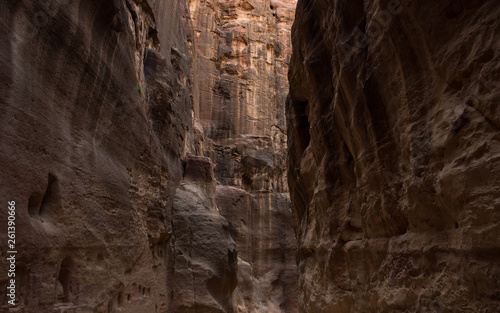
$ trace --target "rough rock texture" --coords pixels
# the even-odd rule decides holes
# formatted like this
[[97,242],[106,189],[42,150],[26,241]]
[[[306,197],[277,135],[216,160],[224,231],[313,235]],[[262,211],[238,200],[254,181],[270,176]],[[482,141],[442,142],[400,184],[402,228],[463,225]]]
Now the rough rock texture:
[[[290,50],[290,31],[295,1],[110,0],[68,1],[9,0],[0,2],[0,130],[1,202],[17,201],[17,312],[297,312],[297,276],[293,232],[284,161],[286,145],[284,106],[288,84],[286,77]],[[0,266],[7,269],[6,246],[2,244]],[[9,310],[5,293],[0,293],[1,311]],[[2,243],[6,241],[6,223],[2,222],[0,228]],[[0,286],[4,291],[8,277],[0,276]],[[0,221],[6,221],[6,210],[0,209]],[[239,259],[236,244],[242,247]]]
[[191,2],[191,10],[195,40],[194,70],[196,74],[194,80],[194,104],[197,121],[197,129],[204,134],[205,139],[200,148],[217,163],[216,176],[219,182],[225,185],[233,185],[244,186],[246,190],[275,190],[281,192],[287,191],[284,163],[286,143],[284,106],[288,88],[287,73],[291,49],[290,34],[296,0],[276,1],[251,0],[231,1],[200,0]]
[[[230,293],[234,288],[236,260],[226,260],[235,251],[223,217],[212,212],[192,219],[192,226],[206,218],[205,231],[214,230],[214,239],[211,243],[199,242],[198,233],[193,234],[192,243],[198,251],[186,246],[186,234],[174,232],[172,225],[183,228],[182,213],[203,208],[194,207],[196,198],[179,202],[187,194],[205,192],[212,201],[205,207],[213,211],[214,186],[209,190],[190,182],[178,189],[183,174],[182,157],[191,150],[192,112],[189,37],[190,27],[185,1],[164,0],[160,1],[97,0],[91,1],[25,1],[0,2],[0,126],[1,208],[0,212],[1,260],[0,288],[6,290],[6,204],[14,199],[17,210],[17,312],[165,312],[180,305],[187,292],[180,292],[176,281],[186,270],[184,262],[191,261],[192,276],[206,282],[211,298],[203,292],[193,291],[196,298],[185,300],[192,306],[198,303],[206,308],[205,312],[230,312]],[[2,291],[0,298],[1,312],[8,311],[6,293]],[[191,276],[184,284],[185,290],[194,291]],[[208,256],[202,252],[211,248],[210,262],[202,263]],[[179,216],[172,220],[172,210],[179,210]],[[191,253],[190,258],[172,253]]]
[[229,221],[229,229],[232,237],[238,245],[238,284],[236,292],[236,300],[238,312],[297,312],[297,283],[298,277],[296,265],[296,258],[295,239],[292,226],[292,219],[288,194],[282,193],[258,192],[247,192],[240,188],[231,186],[217,186],[216,202],[221,214]]
[[500,306],[500,117],[499,111],[500,23],[500,6],[498,1],[347,1],[299,0],[292,35],[293,53],[289,75],[291,96],[287,104],[289,157],[288,172],[293,210],[299,246],[300,312],[496,312]]
[[229,1],[197,0],[190,3],[194,34],[194,58],[193,98],[195,113],[195,134],[197,152],[210,157],[216,165],[216,178],[218,182],[216,202],[223,216],[228,220],[231,234],[238,246],[238,286],[236,290],[237,312],[297,312],[297,272],[295,258],[295,237],[291,222],[292,217],[287,189],[285,160],[286,156],[285,103],[288,88],[287,73],[291,49],[290,32],[295,6],[295,0],[274,1],[260,0],[235,0]]
[[206,313],[217,312],[235,312],[233,301],[233,292],[237,283],[237,275],[238,259],[236,245],[231,237],[228,223],[220,214],[215,203],[216,182],[213,176],[213,165],[209,158],[189,156],[186,159],[184,179],[176,192],[172,209],[172,230],[173,238],[170,244],[173,252],[169,258],[172,274],[168,278],[172,300],[170,307],[173,312],[202,312]]

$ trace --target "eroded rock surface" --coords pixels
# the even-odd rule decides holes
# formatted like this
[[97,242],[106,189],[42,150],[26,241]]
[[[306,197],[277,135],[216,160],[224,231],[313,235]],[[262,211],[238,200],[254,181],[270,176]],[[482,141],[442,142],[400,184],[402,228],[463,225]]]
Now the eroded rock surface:
[[[295,1],[214,1],[193,1],[190,6],[195,37],[194,70],[196,74],[194,80],[194,103],[199,132],[203,132],[205,138],[201,149],[217,163],[216,176],[219,182],[225,185],[245,186],[248,190],[268,190],[272,189],[282,192],[287,190],[284,166],[284,151],[286,144],[284,105],[288,87],[287,74],[291,48],[290,39],[290,30],[293,19]],[[266,173],[266,171],[279,171],[275,173]],[[253,182],[260,186],[252,186]]]
[[[3,173],[0,179],[2,204],[13,199],[16,203],[17,261],[16,271],[18,312],[166,312],[170,303],[167,275],[168,246],[172,234],[170,211],[175,193],[183,174],[182,160],[191,129],[192,103],[190,97],[190,61],[185,14],[187,8],[179,1],[61,1],[2,1],[0,5],[1,42],[0,91],[0,164]],[[1,271],[6,270],[6,223],[1,222],[2,250]],[[2,311],[7,309],[6,292],[1,292]],[[0,286],[6,286],[7,276],[1,275]],[[6,210],[0,209],[1,220],[6,221]]]
[[[237,1],[132,0],[50,1],[23,0],[0,2],[0,130],[1,202],[17,201],[17,312],[296,312],[296,271],[289,199],[286,193],[284,104],[287,85],[286,77],[294,2]],[[0,268],[6,268],[6,246],[2,244]],[[1,310],[8,310],[6,293],[0,293]],[[2,243],[6,241],[6,222],[0,228]],[[7,277],[1,276],[0,286],[7,286]],[[6,221],[6,210],[1,209],[0,220]],[[236,244],[244,247],[239,259]],[[237,284],[246,284],[245,288],[235,289]],[[210,159],[218,165],[215,173]],[[215,178],[224,184],[217,188]]]
[[499,73],[500,61],[499,25],[500,7],[497,1],[358,1],[299,0],[292,36],[293,52],[289,76],[291,97],[287,104],[289,156],[288,173],[295,224],[299,242],[300,312],[496,312],[500,304],[500,152]]
[[229,186],[217,186],[216,202],[221,214],[229,221],[229,229],[232,237],[238,245],[238,286],[235,294],[238,312],[297,312],[297,278],[295,239],[293,228],[289,197],[287,193],[255,192],[248,192],[239,187]]
[[175,312],[226,312],[230,313],[236,312],[233,302],[233,292],[237,283],[237,274],[238,260],[236,244],[231,237],[228,223],[220,214],[215,203],[215,194],[216,184],[213,174],[213,165],[208,157],[187,156],[185,164],[185,171],[184,178],[175,195],[172,208],[172,231],[173,237],[170,243],[172,253],[169,257],[170,266],[172,273],[168,277],[172,302],[169,308]]
[[190,2],[194,34],[194,45],[193,68],[196,74],[193,80],[194,95],[196,144],[199,152],[211,158],[216,165],[215,175],[218,182],[216,202],[222,214],[228,221],[232,236],[238,246],[238,286],[235,294],[238,312],[296,312],[297,280],[293,231],[285,168],[286,137],[284,108],[288,87],[287,74],[291,48],[290,32],[295,6],[295,0],[273,1],[252,0],[232,1],[218,1],[209,0]]

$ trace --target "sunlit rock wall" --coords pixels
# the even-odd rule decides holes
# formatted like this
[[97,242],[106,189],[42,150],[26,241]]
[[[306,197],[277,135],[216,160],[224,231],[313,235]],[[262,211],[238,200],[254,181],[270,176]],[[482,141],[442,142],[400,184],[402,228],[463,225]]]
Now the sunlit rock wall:
[[194,35],[193,45],[193,102],[195,113],[195,136],[198,151],[211,158],[216,165],[215,174],[218,183],[216,201],[222,215],[228,220],[231,234],[238,246],[238,286],[236,290],[237,312],[296,312],[297,276],[295,261],[295,238],[293,230],[286,178],[286,147],[285,102],[288,91],[287,73],[291,49],[290,33],[295,7],[295,0],[277,1],[247,0],[237,1],[197,1],[190,4]]

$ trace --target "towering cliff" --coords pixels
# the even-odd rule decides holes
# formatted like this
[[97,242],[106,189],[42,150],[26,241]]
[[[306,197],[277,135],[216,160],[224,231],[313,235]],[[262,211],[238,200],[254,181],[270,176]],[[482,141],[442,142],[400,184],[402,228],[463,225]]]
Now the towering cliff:
[[289,75],[291,95],[287,103],[289,157],[288,172],[295,226],[299,245],[299,305],[302,312],[496,312],[500,306],[500,119],[499,104],[500,30],[498,1],[349,1],[299,0],[292,34],[293,52]]
[[37,312],[296,312],[297,286],[294,241],[284,162],[286,144],[284,107],[287,88],[286,77],[294,3],[260,1],[220,2],[173,0],[127,0],[53,1],[23,0],[0,2],[0,144],[1,186],[0,235],[1,240],[0,285],[4,291],[9,282],[3,272],[7,267],[7,200],[16,202],[16,307],[10,306],[5,292],[0,293],[2,311]]
[[[169,301],[167,261],[173,258],[169,244],[172,234],[170,213],[175,192],[183,175],[182,160],[191,127],[190,68],[186,29],[183,17],[187,9],[177,1],[2,1],[1,6],[1,107],[1,202],[16,201],[17,262],[16,275],[18,308],[27,312],[65,312],[70,309],[80,312],[165,312]],[[2,273],[7,266],[5,262],[6,223],[2,222]],[[7,308],[6,294],[2,292],[0,297]],[[7,276],[1,275],[1,285],[5,287]],[[6,220],[6,210],[2,207],[2,221]]]
[[207,0],[190,2],[194,34],[193,99],[195,110],[195,129],[198,133],[197,147],[202,154],[211,158],[216,165],[215,174],[217,181],[216,203],[221,213],[228,221],[230,232],[238,247],[238,284],[235,294],[238,312],[297,312],[297,272],[295,256],[295,238],[287,186],[285,161],[286,155],[285,102],[288,89],[287,73],[291,49],[290,34],[296,0],[271,1],[257,0],[225,1]]

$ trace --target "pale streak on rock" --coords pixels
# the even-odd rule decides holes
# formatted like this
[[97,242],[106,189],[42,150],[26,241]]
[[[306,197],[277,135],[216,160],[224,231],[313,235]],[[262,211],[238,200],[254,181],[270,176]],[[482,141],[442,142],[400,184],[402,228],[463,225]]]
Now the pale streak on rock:
[[198,137],[197,148],[200,153],[210,157],[216,165],[215,175],[218,182],[216,201],[221,213],[228,221],[232,236],[238,246],[238,286],[235,293],[238,312],[284,312],[291,313],[297,311],[297,271],[295,261],[295,236],[293,230],[285,166],[286,158],[286,129],[284,109],[288,88],[287,73],[291,49],[290,32],[294,14],[295,0],[274,1],[252,0],[224,1],[197,0],[190,3],[194,34],[194,46],[193,67],[194,71],[193,96]]

